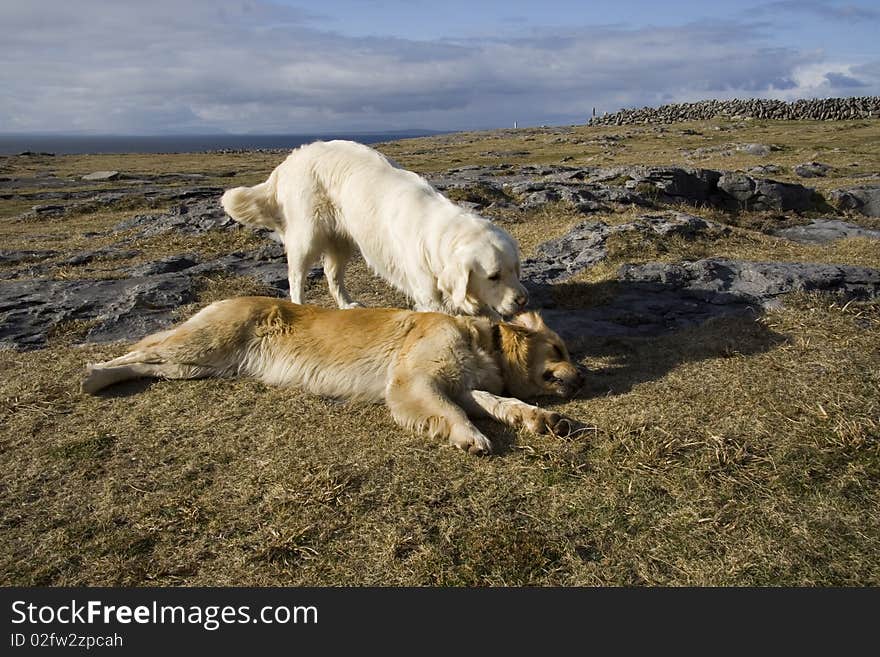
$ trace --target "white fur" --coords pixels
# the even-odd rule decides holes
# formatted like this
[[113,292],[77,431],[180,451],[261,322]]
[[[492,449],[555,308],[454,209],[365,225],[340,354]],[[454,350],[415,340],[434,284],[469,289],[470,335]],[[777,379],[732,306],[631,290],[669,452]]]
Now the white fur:
[[323,255],[329,290],[341,309],[358,305],[346,292],[343,280],[345,267],[355,248],[359,249],[370,268],[413,300],[417,310],[467,314],[509,315],[517,311],[528,297],[519,281],[520,267],[517,243],[505,230],[451,202],[415,173],[400,168],[372,148],[351,141],[317,142],[298,148],[259,185],[229,189],[221,200],[227,214],[240,223],[268,227],[279,235],[287,254],[291,300],[302,304],[305,277],[309,268]]

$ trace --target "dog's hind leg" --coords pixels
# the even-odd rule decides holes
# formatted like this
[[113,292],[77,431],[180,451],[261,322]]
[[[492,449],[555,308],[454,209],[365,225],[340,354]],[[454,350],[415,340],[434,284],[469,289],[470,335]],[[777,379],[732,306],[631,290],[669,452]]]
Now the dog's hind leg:
[[121,357],[106,362],[87,365],[86,375],[81,384],[81,391],[92,394],[104,388],[123,381],[140,378],[179,379],[189,379],[204,378],[222,375],[215,368],[203,365],[177,363],[165,361],[155,353],[139,351],[133,351]]
[[584,425],[555,412],[545,410],[526,403],[516,398],[501,397],[485,391],[475,390],[469,390],[459,396],[461,403],[470,414],[477,416],[489,417],[514,428],[525,428],[530,432],[538,434],[551,433],[562,436],[569,435]]
[[468,418],[465,411],[448,398],[429,375],[422,374],[414,376],[394,376],[386,391],[386,401],[396,421],[405,427],[423,430],[436,437],[448,438],[451,444],[469,453],[479,455],[491,453],[492,449],[491,442]]
[[[291,221],[286,228],[283,238],[288,266],[288,276],[290,297],[293,302],[299,304],[303,304],[305,283],[309,268],[318,260],[325,248],[325,240],[318,227],[314,225],[315,219],[304,220],[300,219]],[[313,212],[309,206],[295,210],[295,216],[312,216]],[[311,204],[301,204],[307,206]]]
[[310,267],[318,258],[319,254],[312,243],[303,242],[295,245],[286,243],[285,247],[287,252],[289,289],[291,301],[298,304],[303,304],[306,277]]
[[353,300],[344,285],[344,276],[347,265],[352,255],[352,245],[343,240],[336,239],[329,244],[324,255],[324,271],[330,293],[336,302],[339,308],[346,309],[362,306]]

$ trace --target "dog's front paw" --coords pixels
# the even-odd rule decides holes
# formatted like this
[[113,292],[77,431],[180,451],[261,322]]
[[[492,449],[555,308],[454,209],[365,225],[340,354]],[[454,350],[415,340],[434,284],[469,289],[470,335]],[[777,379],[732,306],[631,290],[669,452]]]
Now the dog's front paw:
[[481,456],[490,454],[492,451],[492,447],[491,443],[487,437],[474,427],[465,427],[455,426],[450,435],[450,443],[462,450],[470,454]]
[[557,436],[563,437],[572,435],[586,428],[586,425],[578,421],[552,411],[546,411],[542,409],[536,409],[526,420],[525,424],[528,430],[537,434],[545,434],[550,433]]

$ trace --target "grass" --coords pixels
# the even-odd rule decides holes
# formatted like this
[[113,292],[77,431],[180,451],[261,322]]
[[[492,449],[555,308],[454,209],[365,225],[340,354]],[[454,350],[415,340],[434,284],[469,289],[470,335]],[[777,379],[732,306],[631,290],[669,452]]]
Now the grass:
[[[567,402],[542,401],[595,427],[577,440],[533,436],[482,423],[499,450],[493,458],[478,459],[399,429],[383,406],[340,403],[251,381],[223,380],[126,384],[102,397],[82,396],[77,387],[85,363],[122,354],[125,345],[77,345],[88,325],[59,326],[46,349],[30,352],[0,351],[0,579],[4,585],[772,585],[880,585],[880,302],[841,303],[818,295],[788,296],[785,307],[755,318],[715,319],[699,327],[655,338],[579,340],[573,344],[575,358],[591,371],[582,395]],[[713,122],[690,125],[704,135],[677,135],[678,125],[656,134],[651,128],[575,128],[569,133],[535,130],[404,141],[381,147],[405,165],[425,170],[481,161],[480,151],[529,150],[522,162],[602,157],[601,135],[620,134],[614,164],[664,158],[664,164],[684,164],[675,153],[707,136],[717,141],[774,143],[783,149],[762,159],[860,161],[864,170],[880,170],[876,124],[760,124],[717,131]],[[613,293],[613,276],[620,263],[713,256],[880,265],[875,241],[849,240],[822,247],[792,244],[754,230],[760,218],[690,209],[729,226],[728,231],[692,241],[612,238],[609,259],[573,281],[580,295],[567,303],[585,305]],[[153,171],[241,171],[224,184],[259,178],[281,158],[265,156],[160,156],[53,157],[53,166],[86,172],[106,168]],[[134,211],[116,211],[27,223],[0,221],[3,248],[48,248],[68,253],[104,244],[82,234],[110,227]],[[182,252],[217,254],[255,245],[245,230],[194,237],[168,235],[125,247],[142,250],[141,260]],[[560,203],[536,213],[501,216],[528,256],[538,244],[585,218]],[[203,278],[199,301],[178,311],[182,318],[215,299],[264,291],[251,278],[219,276]],[[349,289],[368,305],[402,305],[405,301],[357,262],[351,267]],[[323,280],[308,288],[308,301],[331,306]],[[643,211],[623,210],[594,218],[620,223]],[[138,258],[104,264],[108,275]],[[95,276],[94,271],[72,269],[67,276]]]

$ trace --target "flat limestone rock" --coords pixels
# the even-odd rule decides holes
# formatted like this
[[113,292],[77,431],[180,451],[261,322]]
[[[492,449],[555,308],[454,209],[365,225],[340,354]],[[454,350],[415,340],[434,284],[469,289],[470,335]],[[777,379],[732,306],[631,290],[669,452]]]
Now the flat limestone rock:
[[52,250],[0,250],[0,265],[13,264],[18,264],[36,262],[58,255],[58,251]]
[[642,265],[623,265],[619,273],[619,280],[651,286],[659,285],[676,290],[686,291],[690,296],[716,304],[744,301],[767,308],[779,306],[779,296],[793,292],[821,292],[837,294],[846,299],[877,297],[880,293],[880,270],[858,266],[802,263],[756,262],[720,259],[704,259],[699,261],[678,263],[649,263]]
[[613,293],[607,302],[581,308],[548,309],[541,311],[548,324],[567,341],[589,337],[649,337],[697,326],[713,318],[745,314],[756,316],[767,309],[780,306],[782,295],[797,291],[814,291],[838,294],[842,299],[875,298],[880,294],[880,270],[858,267],[817,264],[739,261],[719,259],[708,259],[686,263],[648,263],[641,265],[625,265],[620,269]]
[[166,212],[137,215],[121,222],[113,227],[113,231],[118,232],[134,229],[139,237],[150,237],[172,231],[193,235],[205,233],[212,230],[236,229],[241,226],[225,213],[219,203],[219,195],[212,189],[204,193],[191,191],[189,196],[178,196],[175,200],[182,201]]
[[680,212],[661,213],[640,215],[635,221],[617,225],[610,225],[597,221],[589,221],[579,224],[563,236],[538,245],[536,256],[524,261],[522,266],[523,278],[533,285],[558,283],[567,280],[586,268],[596,264],[607,256],[606,241],[611,235],[633,231],[648,235],[668,236],[675,235],[687,238],[692,238],[711,229],[723,230],[720,226],[696,216]]
[[[90,279],[58,280],[39,278],[3,283],[0,287],[0,348],[32,349],[44,347],[52,331],[60,324],[76,320],[94,322],[83,340],[87,342],[105,342],[121,340],[136,340],[153,331],[166,328],[179,318],[174,313],[179,307],[196,300],[200,277],[217,273],[253,277],[267,286],[267,293],[282,297],[288,294],[287,268],[285,259],[263,254],[238,252],[203,262],[194,254],[175,255],[129,268],[125,279],[97,280]],[[313,280],[323,275],[320,268],[309,271],[308,279]]]
[[122,175],[117,171],[98,171],[82,176],[82,180],[95,181],[116,180]]
[[[429,180],[440,192],[481,188],[500,195],[508,192],[521,210],[536,210],[547,204],[563,201],[571,203],[583,213],[601,209],[600,202],[653,207],[664,204],[685,204],[737,210],[804,211],[814,209],[822,200],[812,188],[762,177],[768,173],[782,171],[771,165],[745,173],[696,168],[667,166],[575,167],[554,165],[495,167],[469,166],[427,176]],[[814,163],[817,171],[822,165],[818,163]]]
[[35,348],[44,346],[52,329],[66,322],[81,320],[97,322],[86,337],[86,341],[102,341],[138,338],[171,322],[174,308],[195,300],[195,291],[189,278],[175,279],[166,277],[147,280],[142,278],[110,280],[61,280],[33,279],[0,286],[0,347]]
[[[523,281],[531,292],[534,305],[543,308],[548,322],[566,338],[600,335],[649,336],[697,325],[711,318],[733,313],[758,312],[778,304],[783,295],[797,290],[830,292],[845,298],[878,297],[880,272],[867,268],[796,263],[759,263],[718,259],[681,263],[652,263],[622,267],[605,304],[578,304],[578,286],[591,286],[570,281],[575,275],[607,257],[607,240],[614,235],[632,232],[649,240],[671,235],[686,239],[728,229],[685,212],[655,210],[623,224],[611,225],[598,221],[583,221],[567,234],[540,245],[535,256],[523,262]],[[0,251],[0,346],[23,349],[43,347],[56,327],[70,321],[90,322],[85,341],[135,340],[178,319],[176,309],[196,299],[202,276],[220,274],[251,277],[263,283],[270,295],[287,296],[287,268],[282,246],[271,242],[252,252],[238,252],[207,260],[195,254],[179,254],[124,269],[125,280],[47,279],[55,265],[87,265],[94,260],[123,259],[137,255],[128,236],[107,247],[72,254],[63,263],[40,262],[61,255],[53,251]],[[443,185],[472,187],[494,203],[506,199],[534,207],[561,201],[581,206],[584,213],[610,202],[653,206],[666,201],[758,208],[792,209],[812,207],[814,192],[808,188],[738,173],[671,167],[620,167],[520,166],[502,164],[463,168],[439,174]],[[168,212],[138,215],[97,236],[127,230],[136,238],[174,231],[192,235],[240,228],[219,206],[220,188],[190,187],[156,192],[154,198],[175,204]],[[835,220],[822,220],[779,233],[783,238],[815,241],[851,236],[876,237],[875,232]],[[855,210],[872,212],[875,186],[845,190]],[[93,203],[124,196],[128,192],[116,190],[81,201]],[[566,285],[566,309],[555,307],[555,287]],[[313,279],[322,274],[318,268],[308,274]]]
[[832,168],[831,166],[823,163],[812,161],[797,165],[793,169],[793,171],[797,176],[805,178],[825,177]]
[[808,244],[824,244],[841,239],[859,237],[874,239],[880,239],[880,231],[864,228],[855,224],[833,219],[816,219],[812,223],[802,226],[795,226],[774,231],[774,235],[796,242]]

